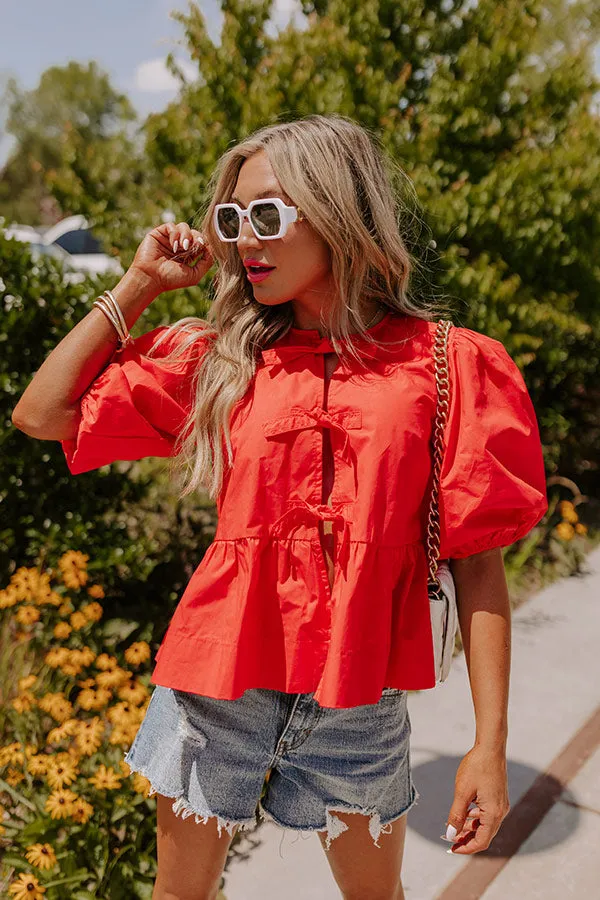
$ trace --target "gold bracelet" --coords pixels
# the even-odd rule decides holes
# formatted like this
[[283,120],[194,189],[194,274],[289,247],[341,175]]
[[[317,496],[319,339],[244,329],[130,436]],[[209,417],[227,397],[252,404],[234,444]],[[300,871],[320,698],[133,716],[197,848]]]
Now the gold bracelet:
[[127,346],[133,342],[133,338],[129,332],[122,312],[116,301],[112,292],[107,290],[102,296],[97,298],[92,304],[102,310],[117,332],[119,349]]

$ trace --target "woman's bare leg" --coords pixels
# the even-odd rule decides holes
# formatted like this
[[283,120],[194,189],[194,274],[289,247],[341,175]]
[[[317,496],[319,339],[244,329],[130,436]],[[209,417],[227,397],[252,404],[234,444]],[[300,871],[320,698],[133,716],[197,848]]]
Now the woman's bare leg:
[[333,839],[326,850],[326,832],[319,830],[318,834],[336,882],[342,892],[344,900],[394,900],[404,900],[401,876],[406,830],[406,814],[391,823],[391,832],[381,832],[378,842],[380,846],[376,847],[368,828],[369,816],[358,813],[345,813],[335,810],[335,815],[348,825],[348,829]]
[[193,815],[183,819],[172,811],[173,799],[157,794],[157,847],[158,871],[151,900],[215,900],[231,842],[237,831],[237,825],[233,830],[233,836],[223,829],[219,838],[216,816],[205,823],[196,823]]

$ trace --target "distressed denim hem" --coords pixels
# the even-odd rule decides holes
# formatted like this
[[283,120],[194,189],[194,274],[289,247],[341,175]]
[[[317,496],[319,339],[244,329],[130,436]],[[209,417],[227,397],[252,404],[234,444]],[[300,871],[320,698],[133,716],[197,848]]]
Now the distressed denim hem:
[[282,821],[265,808],[259,800],[259,813],[264,817],[272,821],[280,827],[302,833],[311,833],[321,831],[326,831],[326,850],[330,849],[331,842],[350,827],[338,817],[334,815],[335,812],[356,813],[370,816],[369,823],[369,831],[376,847],[380,848],[379,839],[381,834],[390,832],[392,823],[408,813],[419,801],[420,795],[413,784],[411,784],[411,798],[408,805],[404,809],[383,821],[378,810],[374,807],[367,808],[340,804],[326,804],[326,824],[319,826],[298,827]]
[[150,785],[148,797],[152,797],[158,793],[173,800],[172,809],[175,815],[184,819],[194,814],[196,824],[206,824],[210,818],[215,818],[217,822],[218,836],[221,837],[223,828],[233,837],[233,831],[236,827],[240,830],[245,830],[257,825],[256,813],[250,818],[238,820],[231,820],[211,811],[206,812],[200,812],[194,809],[183,795],[176,797],[154,786],[149,777],[141,768],[137,768],[128,762],[131,772],[137,772],[149,781]]

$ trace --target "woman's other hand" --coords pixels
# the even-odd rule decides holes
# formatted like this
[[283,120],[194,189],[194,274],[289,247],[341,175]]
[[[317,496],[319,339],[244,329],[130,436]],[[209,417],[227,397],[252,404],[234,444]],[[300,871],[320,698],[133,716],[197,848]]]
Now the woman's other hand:
[[162,224],[149,231],[140,244],[129,269],[141,273],[146,276],[160,293],[196,285],[212,266],[214,260],[209,246],[201,232],[190,228],[184,221],[177,224],[171,223]]

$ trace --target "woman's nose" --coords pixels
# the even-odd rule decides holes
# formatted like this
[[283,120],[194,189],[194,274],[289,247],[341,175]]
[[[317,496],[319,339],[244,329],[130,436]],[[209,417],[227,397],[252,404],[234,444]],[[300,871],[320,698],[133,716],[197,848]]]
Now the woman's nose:
[[242,222],[240,233],[237,243],[238,247],[242,248],[248,246],[262,246],[261,242],[257,237],[253,229],[247,216],[245,216]]

